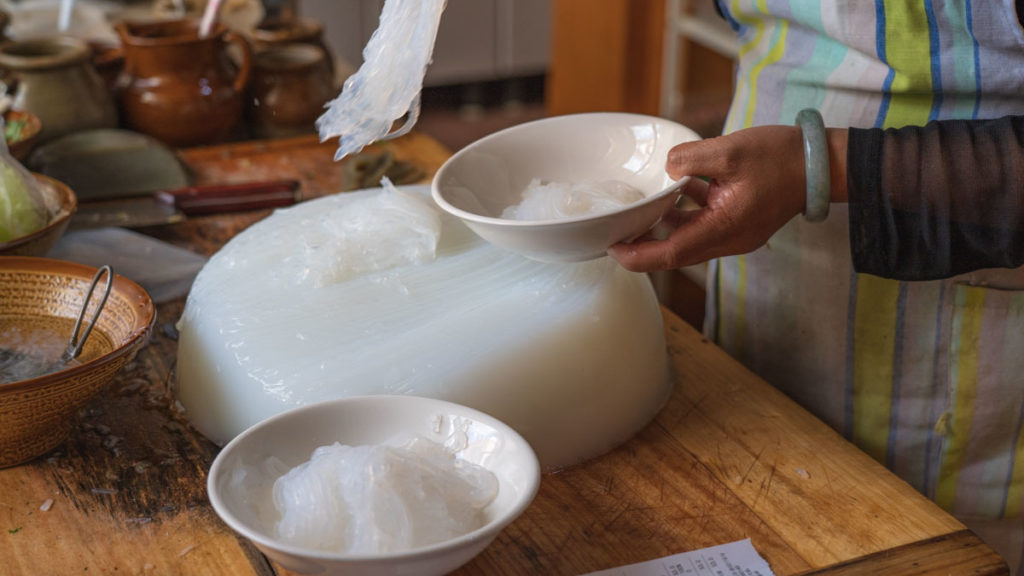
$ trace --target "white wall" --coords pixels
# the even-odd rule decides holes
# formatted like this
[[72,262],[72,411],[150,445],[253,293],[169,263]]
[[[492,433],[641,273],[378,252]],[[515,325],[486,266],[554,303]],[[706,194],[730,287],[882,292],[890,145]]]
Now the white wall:
[[[440,85],[487,80],[545,73],[548,64],[550,40],[550,0],[448,0],[441,23],[431,65],[425,79],[425,85]],[[298,9],[301,15],[321,20],[325,28],[325,40],[338,57],[357,68],[362,61],[362,48],[376,27],[383,0],[299,0]]]

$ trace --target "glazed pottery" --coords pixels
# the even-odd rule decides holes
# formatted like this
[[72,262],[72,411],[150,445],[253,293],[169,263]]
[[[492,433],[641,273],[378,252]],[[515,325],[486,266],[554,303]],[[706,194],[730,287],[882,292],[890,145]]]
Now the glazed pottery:
[[[96,317],[95,327],[85,339],[82,352],[75,360],[59,366],[59,371],[33,376],[34,372],[25,370],[25,378],[17,381],[0,380],[0,412],[3,416],[3,425],[0,429],[0,467],[12,466],[36,458],[60,444],[74,426],[78,412],[88,400],[110,383],[116,374],[146,343],[155,319],[155,308],[148,294],[131,280],[115,274],[110,294],[99,314],[94,314],[98,300],[92,298],[86,320]],[[0,323],[5,329],[0,335],[0,349],[13,374],[35,357],[46,360],[55,345],[66,345],[97,268],[74,263],[44,258],[0,257]]]
[[324,106],[334,95],[332,74],[321,48],[305,44],[290,44],[267,48],[255,54],[253,79],[246,102],[250,128],[254,136],[265,138],[283,137],[315,132],[315,121],[323,112]]
[[117,126],[117,114],[113,99],[91,63],[91,49],[87,43],[69,36],[57,36],[5,43],[0,47],[0,68],[4,69],[9,81],[14,83],[13,108],[29,111],[39,117],[42,126],[38,139],[39,145],[70,133],[97,128],[112,128]]
[[[455,153],[440,167],[432,181],[432,198],[442,210],[458,218],[482,238],[498,247],[544,262],[575,262],[606,257],[609,246],[632,240],[650,230],[677,201],[689,176],[673,181],[663,167],[669,150],[677,144],[701,139],[692,129],[662,117],[628,113],[582,113],[549,117],[513,126],[481,138]],[[555,189],[577,183],[619,182],[638,190],[645,198],[608,210],[529,220],[503,217],[506,209],[523,203],[524,192],[537,182],[557,183]]]
[[31,170],[60,181],[70,186],[79,200],[84,202],[109,200],[113,198],[137,196],[148,191],[175,189],[187,186],[190,182],[186,168],[174,150],[153,137],[133,131],[118,129],[104,129],[81,132],[58,139],[36,149],[29,158],[28,165]]
[[91,56],[91,60],[94,67],[113,97],[116,93],[117,80],[123,68],[124,61],[123,52],[119,45],[112,45],[100,42],[90,42]]
[[258,52],[283,45],[300,44],[307,44],[320,48],[323,52],[327,67],[331,71],[333,83],[334,65],[332,53],[323,38],[323,24],[316,20],[308,18],[282,16],[267,18],[248,34],[254,50]]
[[0,242],[0,257],[13,256],[45,256],[61,237],[68,227],[70,220],[77,208],[77,197],[68,186],[59,181],[41,174],[34,174],[40,187],[48,214],[48,223],[38,230],[20,237],[12,239],[6,242]]
[[272,18],[289,19],[294,18],[298,10],[297,4],[297,0],[275,0],[268,2],[264,2],[267,19]]
[[[189,146],[214,143],[224,140],[240,122],[243,110],[242,98],[249,79],[252,53],[248,41],[220,26],[203,39],[198,34],[198,21],[187,19],[183,20],[142,23],[121,22],[116,26],[124,49],[124,68],[118,80],[117,88],[125,122],[130,128],[150,135],[172,146]],[[228,52],[231,45],[236,46],[239,65],[235,66]]]
[[[542,479],[537,457],[529,443],[514,428],[484,412],[442,400],[404,395],[378,395],[338,399],[307,405],[255,424],[223,448],[209,469],[207,487],[210,503],[224,522],[283,568],[294,572],[327,576],[444,576],[482,552],[513,521],[531,505]],[[397,550],[353,553],[340,544],[334,550],[318,549],[278,536],[275,526],[279,515],[274,507],[272,489],[281,473],[301,464],[326,439],[351,446],[380,446],[409,438],[444,445],[455,467],[480,466],[497,486],[494,498],[478,512],[482,524],[474,530],[420,546],[405,549],[406,543],[396,545]],[[358,479],[360,473],[373,474],[384,490],[399,491],[387,513],[396,518],[406,510],[401,481],[385,479],[402,474],[400,465],[386,465],[347,472]],[[333,504],[327,490],[310,490],[309,501],[331,511],[342,509],[338,523],[381,522],[381,516],[359,515],[365,509]],[[405,484],[420,495],[430,494],[429,479],[421,480],[416,473],[406,472]],[[402,456],[417,465],[443,471],[434,461],[419,465],[414,456]],[[281,471],[272,471],[262,462],[280,463]],[[414,509],[409,516],[431,514]],[[325,522],[324,531],[334,523]],[[462,506],[471,508],[468,499]],[[456,477],[461,484],[471,484]]]

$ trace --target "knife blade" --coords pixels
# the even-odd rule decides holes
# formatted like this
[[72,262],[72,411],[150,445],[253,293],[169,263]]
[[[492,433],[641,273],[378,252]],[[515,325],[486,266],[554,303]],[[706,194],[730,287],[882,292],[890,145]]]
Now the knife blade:
[[300,184],[297,179],[229,184],[197,185],[168,190],[161,190],[149,195],[100,199],[79,203],[78,208],[70,223],[72,228],[87,228],[109,226],[136,228],[177,223],[191,216],[245,211],[294,205],[299,199]]

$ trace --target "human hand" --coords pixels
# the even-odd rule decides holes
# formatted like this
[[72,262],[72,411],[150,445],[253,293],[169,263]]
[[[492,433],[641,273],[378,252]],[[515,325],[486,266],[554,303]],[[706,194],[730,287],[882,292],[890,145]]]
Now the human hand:
[[[640,272],[671,269],[703,262],[713,258],[749,252],[761,246],[782,226],[805,209],[806,192],[802,130],[792,126],[762,126],[743,130],[721,137],[679,144],[670,150],[666,167],[669,176],[676,180],[686,175],[700,175],[709,181],[692,178],[682,191],[700,207],[694,210],[672,209],[664,215],[657,228],[663,233],[668,232],[667,238],[657,240],[652,233],[630,243],[615,244],[607,252],[627,269]],[[845,131],[829,133],[830,157],[841,154],[845,160]],[[842,180],[845,184],[845,163],[843,163]],[[843,151],[831,150],[841,144]]]

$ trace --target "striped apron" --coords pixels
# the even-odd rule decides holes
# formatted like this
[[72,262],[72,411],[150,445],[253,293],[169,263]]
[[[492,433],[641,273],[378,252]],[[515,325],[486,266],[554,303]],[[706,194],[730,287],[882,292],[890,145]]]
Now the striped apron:
[[[1023,574],[1024,506],[1024,269],[980,271],[942,281],[906,283],[854,273],[851,264],[846,205],[834,205],[825,223],[810,223],[796,217],[754,253],[716,260],[710,264],[705,334],[742,362],[792,397],[879,461],[963,521],[1005,557],[1014,571]],[[1011,0],[830,1],[810,0],[719,0],[723,13],[738,34],[740,42],[735,96],[724,131],[766,124],[792,124],[800,108],[818,107],[830,127],[897,127],[948,118],[989,118],[1024,113],[1024,35]]]

